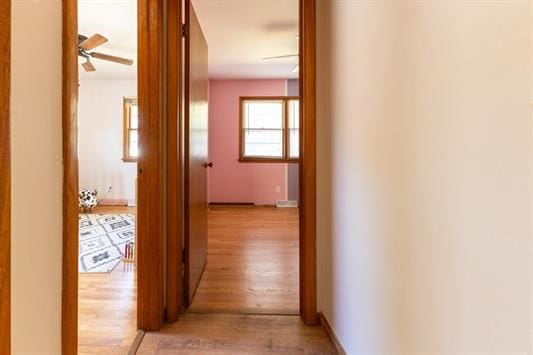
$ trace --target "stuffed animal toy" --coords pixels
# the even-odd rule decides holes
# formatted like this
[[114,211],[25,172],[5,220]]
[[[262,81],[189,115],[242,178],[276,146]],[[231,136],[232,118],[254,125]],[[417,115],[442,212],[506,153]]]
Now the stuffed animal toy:
[[90,190],[84,189],[79,192],[79,206],[83,211],[84,212],[89,212],[97,205],[97,201],[96,197],[97,195],[97,191],[95,190]]

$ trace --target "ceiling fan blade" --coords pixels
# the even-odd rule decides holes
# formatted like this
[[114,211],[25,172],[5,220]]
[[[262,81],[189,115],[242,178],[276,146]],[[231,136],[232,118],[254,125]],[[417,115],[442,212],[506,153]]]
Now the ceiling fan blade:
[[108,39],[98,34],[96,34],[80,43],[79,45],[82,49],[86,50],[90,50],[107,42],[109,40]]
[[92,63],[88,60],[86,62],[82,63],[82,66],[86,72],[94,72],[96,69]]
[[132,65],[134,60],[114,56],[96,52],[92,52],[91,54],[90,52],[91,57],[92,57],[113,62],[126,65]]
[[285,55],[269,57],[262,58],[262,60],[280,59],[284,58],[297,57],[300,55],[298,54],[293,54],[289,55]]

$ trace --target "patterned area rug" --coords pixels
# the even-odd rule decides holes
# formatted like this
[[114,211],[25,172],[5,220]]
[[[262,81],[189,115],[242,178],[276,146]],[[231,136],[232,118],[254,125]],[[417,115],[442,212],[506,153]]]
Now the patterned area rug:
[[79,214],[79,272],[100,273],[111,272],[122,259],[124,255],[124,248],[126,243],[130,241],[134,242],[135,232],[135,216],[132,214]]

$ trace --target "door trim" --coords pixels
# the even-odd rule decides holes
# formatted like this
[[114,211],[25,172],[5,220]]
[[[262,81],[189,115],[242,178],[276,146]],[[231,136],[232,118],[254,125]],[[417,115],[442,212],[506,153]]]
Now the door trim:
[[77,147],[78,137],[77,120],[78,94],[77,21],[77,0],[62,0],[62,34],[63,38],[62,53],[62,139],[63,161],[63,211],[62,288],[62,355],[77,354],[78,330],[78,217],[78,156]]
[[300,44],[300,55],[299,59],[300,71],[299,85],[300,101],[300,120],[301,128],[299,174],[300,194],[300,231],[300,314],[304,322],[311,325],[319,324],[320,320],[317,312],[316,259],[316,0],[299,0]]
[[164,117],[165,112],[163,67],[164,63],[164,35],[163,0],[138,0],[138,99],[140,119],[139,132],[139,146],[142,153],[138,160],[137,233],[137,320],[139,329],[147,331],[160,329],[164,321],[164,247],[165,195],[164,160],[165,156]]
[[167,24],[168,28],[167,35],[168,46],[167,55],[167,195],[167,246],[167,254],[175,257],[167,257],[167,268],[166,279],[167,283],[166,294],[166,321],[176,321],[181,311],[183,287],[181,283],[174,281],[181,278],[182,268],[182,257],[183,241],[181,237],[184,232],[184,225],[182,199],[179,197],[183,195],[183,177],[180,172],[183,168],[183,151],[180,139],[180,134],[183,124],[182,85],[182,57],[183,53],[181,25],[182,19],[182,0],[170,0],[167,4]]
[[[316,0],[299,0],[299,12],[300,56],[299,62],[300,68],[299,88],[300,92],[300,117],[301,131],[299,168],[300,190],[300,224],[299,228],[300,248],[299,268],[300,272],[300,316],[305,323],[311,325],[317,325],[320,321],[317,311],[316,260],[316,4]],[[181,131],[179,139],[183,141],[185,132]],[[186,207],[184,203],[181,207],[182,213],[186,212]],[[183,281],[178,278],[173,281],[181,285]],[[179,263],[180,272],[183,272],[183,264]],[[167,254],[167,258],[173,258],[174,254]],[[183,174],[183,169],[176,174]],[[186,197],[187,191],[183,191]]]
[[0,332],[0,354],[10,354],[11,350],[11,272],[11,179],[10,118],[11,58],[11,1],[2,1],[0,5],[0,38],[0,176],[2,176],[2,183],[0,187],[0,298]]
[[189,254],[187,249],[188,245],[189,221],[189,193],[190,189],[189,178],[189,155],[190,150],[188,133],[189,131],[189,125],[187,112],[190,107],[188,98],[190,97],[190,88],[188,87],[189,79],[190,61],[188,58],[190,55],[190,42],[185,38],[190,34],[188,19],[190,19],[190,6],[191,0],[177,0],[181,3],[183,14],[183,28],[182,32],[183,44],[183,54],[180,65],[183,64],[183,104],[184,110],[182,115],[183,125],[179,133],[181,141],[183,142],[183,163],[180,174],[183,178],[183,193],[180,198],[182,202],[182,210],[180,214],[183,215],[182,260],[180,274],[183,276],[177,279],[183,291],[181,302],[184,309],[189,306],[189,290],[188,266]]
[[[155,330],[161,327],[164,317],[164,266],[162,261],[164,255],[163,216],[164,206],[163,165],[164,161],[163,112],[163,79],[162,75],[163,53],[163,0],[138,0],[138,92],[140,121],[139,134],[139,143],[145,155],[138,162],[137,256],[137,318],[138,328],[144,330]],[[62,355],[77,355],[78,335],[78,174],[77,144],[78,68],[77,43],[77,0],[62,0],[62,99],[63,149],[63,240],[62,289]]]

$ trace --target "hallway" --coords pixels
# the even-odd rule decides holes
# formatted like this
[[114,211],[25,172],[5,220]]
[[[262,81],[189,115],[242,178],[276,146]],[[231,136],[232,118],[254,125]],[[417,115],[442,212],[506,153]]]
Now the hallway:
[[299,317],[298,240],[298,209],[284,208],[237,206],[210,206],[208,214],[208,259],[206,268],[192,304],[178,322],[165,325],[162,330],[145,335],[137,354],[235,354],[239,353],[256,354],[276,353],[291,354],[335,354],[336,352],[323,327],[306,326]]
[[165,325],[161,331],[146,334],[136,354],[141,355],[190,354],[269,354],[273,353],[286,354],[337,354],[325,331],[322,327],[305,326],[298,316],[239,315],[235,314],[189,314],[183,315],[179,322]]
[[292,208],[211,206],[208,212],[208,257],[207,264],[189,312],[198,312],[268,314],[298,314],[299,306],[298,251],[298,209]]

